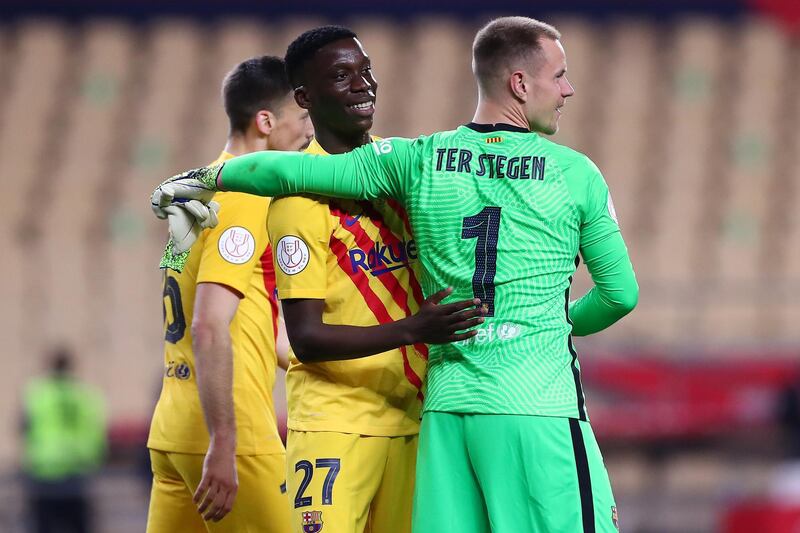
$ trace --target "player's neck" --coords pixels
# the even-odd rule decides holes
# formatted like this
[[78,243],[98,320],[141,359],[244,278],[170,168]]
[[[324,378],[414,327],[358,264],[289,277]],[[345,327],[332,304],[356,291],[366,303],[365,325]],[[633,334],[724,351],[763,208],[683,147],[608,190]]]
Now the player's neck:
[[506,105],[481,96],[477,105],[475,113],[473,117],[472,122],[480,124],[495,124],[502,123],[509,124],[530,130],[530,125],[521,107],[516,105]]
[[245,135],[233,133],[229,136],[224,151],[235,156],[238,156],[253,152],[261,151],[269,149],[267,138],[262,136]]
[[337,154],[346,153],[371,142],[371,138],[369,132],[364,132],[351,136],[344,135],[341,133],[319,128],[315,128],[315,139],[324,150],[329,154]]

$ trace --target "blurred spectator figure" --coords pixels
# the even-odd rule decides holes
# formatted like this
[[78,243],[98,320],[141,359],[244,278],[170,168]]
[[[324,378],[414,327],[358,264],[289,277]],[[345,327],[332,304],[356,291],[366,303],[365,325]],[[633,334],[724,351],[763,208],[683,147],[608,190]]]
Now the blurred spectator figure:
[[778,418],[783,430],[787,455],[796,460],[800,460],[800,381],[794,380],[783,389],[779,402],[779,406]]
[[23,467],[26,479],[31,531],[38,533],[57,532],[87,533],[91,531],[91,513],[89,497],[89,477],[101,466],[106,450],[106,427],[104,401],[100,394],[76,380],[72,374],[74,359],[72,352],[64,347],[54,350],[49,358],[47,375],[33,380],[25,389],[23,409]]

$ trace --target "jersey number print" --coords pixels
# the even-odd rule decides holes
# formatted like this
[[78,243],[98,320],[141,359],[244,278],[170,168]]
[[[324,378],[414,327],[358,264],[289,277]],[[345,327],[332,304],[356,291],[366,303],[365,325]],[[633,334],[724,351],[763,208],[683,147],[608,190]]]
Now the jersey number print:
[[496,272],[497,248],[501,215],[501,208],[494,206],[486,206],[477,214],[463,218],[461,239],[469,239],[478,238],[475,250],[475,269],[472,280],[473,293],[475,298],[479,298],[483,307],[487,310],[486,316],[494,316],[495,304],[495,291],[494,280]]
[[[165,340],[173,344],[178,343],[184,336],[186,329],[186,321],[183,309],[180,288],[178,281],[174,278],[165,274],[164,288],[163,293],[163,315],[166,325]],[[168,316],[167,309],[167,300],[169,303],[170,316]],[[167,320],[171,317],[171,321]]]

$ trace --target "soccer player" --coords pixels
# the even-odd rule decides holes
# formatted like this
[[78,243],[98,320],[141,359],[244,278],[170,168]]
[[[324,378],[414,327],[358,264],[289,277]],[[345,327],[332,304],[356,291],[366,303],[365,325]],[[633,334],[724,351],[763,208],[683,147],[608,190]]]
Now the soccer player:
[[[153,470],[153,483],[147,529],[150,533],[251,531],[285,533],[289,530],[289,509],[285,489],[285,451],[279,435],[272,396],[277,360],[278,313],[271,248],[267,235],[266,222],[269,199],[238,193],[223,193],[216,198],[222,207],[217,228],[205,230],[191,248],[191,255],[183,271],[164,271],[165,341],[165,369],[162,392],[153,417],[148,444]],[[294,102],[282,58],[263,56],[245,60],[228,74],[221,89],[230,127],[227,143],[217,162],[251,152],[276,149],[297,151],[307,146],[314,134],[307,113]]]
[[[292,530],[301,533],[322,527],[334,533],[410,532],[415,462],[428,349],[395,327],[404,323],[395,321],[415,314],[424,300],[416,275],[417,253],[404,210],[395,202],[359,202],[321,197],[293,196],[275,199],[269,209],[269,236],[275,247],[277,284],[294,356],[287,374],[288,421],[287,452],[287,486],[293,510]],[[316,137],[306,152],[321,155],[344,153],[370,143],[377,88],[369,58],[353,31],[339,26],[325,26],[303,33],[287,48],[286,67],[298,104],[309,111]],[[469,323],[444,328],[430,322],[430,335],[418,339],[438,343],[449,339],[452,331],[469,327]],[[479,315],[470,296],[466,318]],[[424,313],[411,319],[422,325]],[[381,355],[364,359],[356,358],[377,353]]]
[[[541,137],[556,132],[561,109],[573,90],[566,77],[566,57],[556,28],[527,17],[506,17],[493,20],[479,31],[473,43],[473,66],[480,97],[472,122],[456,129],[414,139],[387,139],[341,155],[321,157],[299,154],[250,155],[215,167],[193,170],[165,181],[151,198],[157,206],[188,198],[208,200],[217,188],[266,195],[303,191],[356,199],[395,197],[407,208],[423,268],[422,284],[425,295],[442,286],[453,286],[453,298],[474,296],[482,300],[488,317],[476,336],[468,340],[430,348],[427,389],[419,445],[413,525],[415,533],[455,530],[473,533],[527,531],[546,532],[616,532],[617,512],[606,471],[589,423],[572,335],[588,335],[606,328],[632,310],[638,299],[638,288],[606,184],[599,170],[586,156]],[[580,256],[587,265],[595,286],[582,297],[570,303],[569,287]]]

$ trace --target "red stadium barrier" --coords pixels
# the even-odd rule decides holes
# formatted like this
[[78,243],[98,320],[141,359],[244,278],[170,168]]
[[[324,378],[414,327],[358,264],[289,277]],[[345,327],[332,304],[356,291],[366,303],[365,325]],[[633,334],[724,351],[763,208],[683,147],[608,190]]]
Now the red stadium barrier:
[[695,363],[672,361],[666,358],[648,359],[632,356],[626,359],[582,357],[583,382],[587,388],[587,403],[594,430],[600,436],[625,440],[643,440],[699,438],[730,434],[775,425],[778,402],[782,391],[800,380],[800,364],[790,360],[753,358],[728,360],[711,360],[704,358]]
[[792,506],[784,504],[765,502],[744,502],[732,506],[723,517],[720,533],[800,533],[800,506]]
[[797,0],[749,0],[749,3],[754,7],[777,18],[785,28],[800,35],[800,2]]

